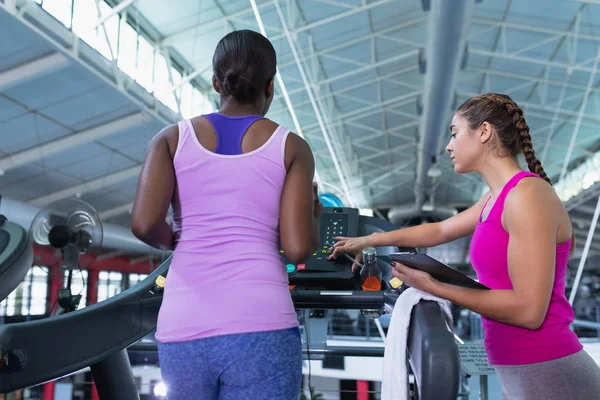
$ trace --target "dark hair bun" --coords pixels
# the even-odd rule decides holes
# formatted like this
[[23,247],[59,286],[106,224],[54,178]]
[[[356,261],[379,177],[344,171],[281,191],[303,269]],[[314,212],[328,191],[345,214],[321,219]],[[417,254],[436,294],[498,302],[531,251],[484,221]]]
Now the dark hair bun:
[[223,94],[232,96],[239,102],[248,104],[256,101],[261,93],[265,94],[266,87],[275,76],[277,67],[276,54],[271,42],[260,33],[250,30],[239,30],[228,33],[220,40],[213,56],[213,72],[220,85]]
[[254,96],[254,86],[250,78],[246,74],[238,72],[230,68],[226,73],[224,78],[223,87],[225,91],[236,99],[241,102],[250,101]]

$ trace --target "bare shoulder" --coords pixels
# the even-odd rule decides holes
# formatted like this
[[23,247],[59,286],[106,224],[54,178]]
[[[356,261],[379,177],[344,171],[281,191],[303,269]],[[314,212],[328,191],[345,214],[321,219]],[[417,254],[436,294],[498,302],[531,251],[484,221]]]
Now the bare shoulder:
[[310,151],[310,147],[306,141],[306,140],[301,137],[295,133],[294,132],[290,132],[288,136],[287,143],[288,144],[303,151]]
[[516,205],[527,206],[545,204],[551,206],[560,201],[553,187],[544,180],[536,177],[526,177],[519,182],[507,195],[505,203],[508,205]]
[[179,136],[179,129],[177,124],[172,124],[165,127],[154,136],[150,142],[148,147],[159,145],[166,145],[168,148],[172,158],[173,158],[177,148]]
[[558,227],[561,223],[564,216],[568,217],[565,209],[557,194],[552,186],[542,179],[534,177],[528,177],[523,179],[507,194],[503,216],[503,223],[509,224],[512,222],[521,222],[537,220],[545,220],[548,226]]
[[301,137],[294,132],[290,132],[287,138],[285,146],[285,160],[286,168],[288,171],[292,163],[298,158],[304,159],[310,163],[314,163],[312,151],[309,145],[306,140]]

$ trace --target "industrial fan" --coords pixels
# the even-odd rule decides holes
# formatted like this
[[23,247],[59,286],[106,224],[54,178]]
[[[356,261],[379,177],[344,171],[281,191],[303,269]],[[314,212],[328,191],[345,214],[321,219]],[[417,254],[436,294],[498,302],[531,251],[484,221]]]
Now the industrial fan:
[[59,291],[58,297],[59,313],[74,311],[78,306],[82,295],[71,295],[71,284],[74,269],[86,269],[95,258],[102,248],[103,232],[102,223],[96,210],[89,204],[79,199],[69,198],[52,203],[38,212],[31,224],[29,232],[32,242],[41,246],[50,246],[60,251],[62,260],[61,270],[67,271],[67,282],[64,288]]
[[344,193],[335,186],[324,182],[319,182],[319,199],[321,203],[324,207],[349,207],[350,203]]

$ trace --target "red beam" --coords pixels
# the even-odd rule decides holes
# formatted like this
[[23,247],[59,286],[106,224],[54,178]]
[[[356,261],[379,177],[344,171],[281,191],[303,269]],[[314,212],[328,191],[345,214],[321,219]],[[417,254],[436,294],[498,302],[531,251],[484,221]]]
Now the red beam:
[[43,396],[43,400],[54,400],[55,388],[56,381],[52,381],[45,384],[44,385]]
[[[153,271],[150,262],[141,262],[132,264],[130,259],[125,257],[115,257],[101,260],[97,260],[95,257],[87,255],[81,255],[81,264],[90,271],[94,270],[103,271],[112,271],[126,273],[133,273],[148,274]],[[47,266],[62,262],[61,252],[49,247],[34,245],[34,263]]]
[[96,387],[95,382],[92,382],[91,389],[91,400],[100,400]]
[[357,400],[369,400],[369,382],[364,380],[357,380],[356,385],[357,383]]
[[99,270],[88,270],[87,289],[87,306],[97,303],[97,298],[98,298],[97,294],[99,275]]

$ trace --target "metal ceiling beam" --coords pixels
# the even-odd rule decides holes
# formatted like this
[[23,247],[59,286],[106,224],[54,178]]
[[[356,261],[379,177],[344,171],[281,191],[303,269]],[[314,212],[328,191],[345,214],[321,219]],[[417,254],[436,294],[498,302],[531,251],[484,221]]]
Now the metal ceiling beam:
[[415,185],[415,206],[419,211],[426,200],[425,195],[431,185],[427,173],[437,152],[440,136],[447,130],[446,117],[452,103],[456,78],[461,60],[464,53],[467,33],[470,26],[472,9],[474,8],[474,0],[457,0],[452,2],[441,0],[432,0],[426,48],[426,73],[424,83],[422,121],[419,132],[419,143],[417,155],[417,167]]
[[327,4],[346,9],[352,9],[358,7],[350,4],[337,1],[329,0],[313,0],[313,1],[321,3]]
[[572,210],[583,212],[592,215],[594,214],[594,208],[590,206],[582,205],[580,205],[575,208]]
[[[316,56],[321,56],[364,42],[369,41],[375,38],[381,37],[386,34],[394,32],[423,23],[427,19],[424,17],[419,17],[396,24],[388,28],[366,35],[360,35],[359,37],[342,42],[324,49],[317,50],[314,54]],[[294,60],[292,60],[281,63],[280,68],[284,69],[295,64]]]
[[[288,29],[286,21],[280,8],[278,2],[275,2],[276,11],[288,42],[293,54],[305,88],[311,102],[315,115],[316,116],[332,160],[336,169],[343,190],[346,197],[354,208],[356,201],[353,195],[349,192],[347,181],[349,177],[347,171],[347,166],[342,164],[340,158],[335,149],[332,143],[332,128],[329,120],[320,113],[324,112],[322,104],[319,99],[314,96],[311,83],[305,71],[290,33]],[[261,19],[258,10],[256,12],[257,20]],[[254,8],[256,7],[254,0],[250,0]]]
[[[337,99],[329,94],[332,90],[332,85],[329,83],[322,87],[314,83],[329,76],[323,64],[323,56],[315,56],[316,44],[311,31],[307,33],[308,45],[307,53],[303,52],[302,46],[297,46],[300,63],[306,66],[307,71],[305,84],[307,80],[316,98],[317,108],[313,110],[322,112],[322,116],[331,136],[331,140],[343,171],[348,174],[346,178],[353,181],[347,186],[364,184],[362,171],[357,168],[356,160],[358,157],[357,150],[350,139],[344,124],[332,124],[332,119],[341,112]],[[291,21],[297,13],[297,19],[304,25],[308,24],[303,11],[300,7],[299,0],[291,0],[288,4],[288,17]],[[357,208],[362,204],[367,204],[365,197],[365,191],[361,189],[350,191],[352,197],[350,203],[354,203]],[[285,28],[285,21],[281,18],[283,14],[278,2],[276,7]],[[295,47],[297,43],[290,39],[289,31],[285,31],[288,38],[288,43]],[[294,30],[296,25],[294,20]]]
[[[416,71],[418,68],[417,64],[412,66],[398,70],[391,73],[361,82],[353,85],[347,86],[342,89],[337,90],[333,91],[329,94],[323,96],[323,98],[327,98],[329,95],[334,96],[345,93],[349,91],[363,87],[372,85],[373,83],[377,83],[381,81],[385,81],[393,77],[401,75],[405,73]],[[306,100],[297,104],[296,107],[301,107],[310,104],[310,100]],[[303,91],[299,89],[290,92],[289,94],[300,93]],[[415,87],[414,90],[420,90],[420,87]],[[279,98],[279,96],[275,96],[274,101]],[[404,81],[402,84],[406,84]]]
[[[300,124],[297,118],[295,110],[293,106],[284,81],[281,73],[278,66],[276,69],[276,78],[283,96],[296,131],[295,133],[302,138],[304,138],[303,130],[300,126]],[[267,35],[258,6],[254,0],[250,0],[251,8],[253,12],[258,26],[260,31],[263,36],[267,37]],[[315,166],[315,175],[314,179],[318,182],[322,181],[321,180],[317,167]]]
[[592,41],[597,43],[600,42],[600,37],[597,35],[581,33],[581,32],[576,33],[570,30],[566,31],[555,29],[531,25],[532,24],[521,24],[508,21],[500,21],[478,16],[477,19],[472,22],[473,25],[481,25],[486,27],[499,27],[512,29],[520,31],[528,32],[541,33],[554,36],[557,36],[581,39]]
[[[0,1],[0,9],[6,12],[22,24],[30,31],[38,35],[51,47],[58,52],[79,65],[112,88],[116,90],[133,103],[161,122],[169,124],[177,120],[175,113],[166,107],[149,106],[145,99],[146,97],[152,102],[159,101],[139,86],[126,89],[121,88],[116,81],[111,80],[107,73],[111,68],[103,69],[103,65],[113,65],[94,50],[83,46],[79,49],[80,45],[84,41],[31,0],[29,0],[22,6],[18,6],[13,9]],[[123,71],[117,70],[122,77],[126,75]],[[32,3],[36,6],[28,7]]]
[[[389,64],[415,57],[415,63],[418,54],[418,50],[412,50],[405,53],[396,55],[362,67],[351,70],[342,74],[339,74],[329,78],[321,80],[315,83],[315,86],[323,86],[339,80],[345,79],[358,74],[370,71]],[[305,92],[305,87],[300,87],[289,92],[289,95],[291,95]],[[401,73],[409,72],[415,69],[414,65],[411,65],[402,69]]]
[[24,82],[50,74],[66,68],[69,64],[69,60],[63,55],[59,53],[53,53],[11,68],[0,72],[0,91],[5,91],[10,88],[18,85]]
[[[375,128],[370,126],[354,122],[352,119],[337,120],[333,125],[336,126],[340,126],[344,125],[363,130],[367,132],[373,132],[368,135],[352,139],[352,144],[358,144],[375,139],[388,134],[402,140],[407,140],[416,145],[414,131],[408,131],[409,129],[418,127],[420,123],[419,121],[413,121],[395,126],[384,130]],[[322,138],[313,136],[311,132],[310,137],[314,140],[319,140]],[[380,110],[375,110],[372,114],[380,113]],[[413,132],[411,133],[400,133],[403,131]],[[322,150],[318,150],[317,153],[322,154]]]
[[579,263],[576,275],[569,297],[569,301],[572,306],[575,299],[577,291],[586,261],[592,242],[597,223],[600,216],[600,195],[597,201],[595,210],[585,243],[583,253]]
[[503,59],[525,63],[535,64],[577,71],[591,72],[592,68],[583,66],[582,64],[574,64],[574,65],[530,57],[531,56],[520,56],[500,51],[490,51],[486,49],[476,48],[469,47],[469,53],[479,55],[490,57],[497,57]]
[[[382,103],[378,103],[355,110],[336,116],[331,123],[342,122],[347,119],[355,120],[364,118],[375,113],[381,112],[382,107],[401,104],[405,104],[409,102],[413,102],[416,97],[422,93],[419,91],[415,91],[410,93],[399,96],[386,100]],[[308,132],[312,129],[319,127],[318,123],[314,123],[305,126],[304,130]]]
[[[171,46],[180,41],[193,38],[194,35],[204,33],[220,27],[225,23],[231,22],[240,17],[252,14],[253,10],[249,8],[231,14],[222,18],[214,19],[210,21],[202,22],[201,25],[202,31],[199,31],[199,28],[197,24],[181,29],[181,30],[165,36],[156,44],[163,47],[166,46]],[[274,2],[273,0],[269,0],[257,5],[258,9],[262,9],[271,6]]]
[[144,113],[139,112],[129,116],[120,118],[90,129],[84,130],[62,138],[17,153],[0,159],[0,171],[5,171],[33,162],[37,161],[43,158],[92,141],[130,129],[143,124],[147,118]]
[[478,73],[487,74],[492,76],[496,76],[509,78],[527,82],[534,82],[541,83],[558,87],[562,88],[566,87],[573,89],[586,90],[586,85],[573,83],[569,83],[564,81],[558,81],[549,79],[541,78],[538,76],[533,76],[520,73],[505,71],[498,70],[487,68],[481,68],[467,67],[466,71],[470,73]]
[[49,204],[55,201],[90,192],[104,188],[126,180],[138,177],[142,167],[139,165],[110,174],[58,191],[31,200],[30,203],[35,205],[42,206]]
[[127,213],[131,213],[133,206],[134,202],[131,202],[126,204],[102,211],[99,214],[101,219],[104,220]]
[[[340,13],[337,13],[331,16],[311,23],[298,28],[292,31],[291,34],[295,36],[299,33],[313,29],[320,26],[334,22],[352,15],[372,9],[388,3],[390,3],[394,0],[378,0],[370,3],[364,3],[360,6],[348,11]],[[269,40],[275,41],[287,38],[286,35],[287,34],[283,33],[279,35],[274,36]]]
[[111,9],[111,11],[105,15],[104,15],[95,23],[91,29],[95,29],[104,24],[107,20],[116,15],[121,13],[123,11],[137,1],[138,0],[124,0]]
[[576,139],[578,135],[581,123],[588,101],[595,79],[596,74],[598,69],[598,65],[600,61],[600,47],[599,45],[595,61],[593,66],[593,70],[589,77],[588,84],[584,96],[583,100],[581,104],[578,112],[576,124],[571,137],[569,145],[562,168],[560,176],[559,181],[563,181],[565,177],[567,172],[568,166],[570,162]]
[[353,143],[357,144],[360,143],[372,140],[385,135],[389,135],[394,136],[400,139],[407,140],[415,140],[414,136],[410,137],[412,136],[397,133],[410,128],[415,128],[419,126],[420,121],[413,121],[396,126],[392,128],[388,127],[385,129],[381,129],[375,128],[365,125],[351,121],[343,121],[347,125],[373,133],[359,138],[353,138]]
[[[538,104],[532,102],[522,101],[516,101],[520,107],[547,112],[552,114],[557,113],[562,116],[575,117],[579,117],[580,111],[575,111],[564,109],[560,109],[546,105]],[[476,93],[460,91],[456,93],[460,96],[467,98],[473,97],[478,95]],[[587,114],[583,114],[582,117],[597,121],[600,121],[600,116]],[[579,93],[573,97],[585,97]]]
[[[357,163],[368,163],[372,160],[376,159],[380,157],[385,157],[389,153],[396,153],[400,154],[401,151],[409,149],[415,145],[415,143],[409,143],[396,146],[387,151],[387,149],[375,151],[370,153],[369,155],[359,159]],[[401,158],[404,160],[410,160],[410,164],[414,164],[414,160],[412,156],[412,152],[409,152],[409,155]],[[336,169],[332,167],[322,170],[323,174],[328,174],[333,172]],[[321,155],[321,151],[315,152],[315,156]],[[413,176],[413,172],[406,172],[412,174]],[[385,168],[390,168],[386,166]]]

